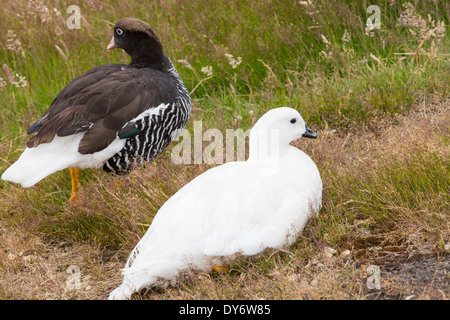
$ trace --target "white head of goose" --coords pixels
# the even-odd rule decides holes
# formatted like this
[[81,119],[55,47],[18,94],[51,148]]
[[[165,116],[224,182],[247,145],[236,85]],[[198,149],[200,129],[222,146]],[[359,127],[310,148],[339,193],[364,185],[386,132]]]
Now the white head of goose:
[[86,168],[102,168],[107,171],[119,173],[127,173],[135,162],[145,163],[159,155],[170,142],[179,135],[189,119],[191,108],[190,96],[171,61],[164,53],[161,43],[148,24],[138,19],[126,18],[117,22],[114,28],[114,36],[106,49],[122,48],[131,56],[130,65],[116,64],[107,64],[96,67],[75,78],[58,94],[50,106],[38,120],[28,129],[27,134],[35,134],[29,141],[25,150],[16,162],[3,173],[2,179],[18,183],[25,187],[30,187],[49,175],[64,168],[70,168],[72,179],[72,200],[76,200],[80,189],[80,170]]

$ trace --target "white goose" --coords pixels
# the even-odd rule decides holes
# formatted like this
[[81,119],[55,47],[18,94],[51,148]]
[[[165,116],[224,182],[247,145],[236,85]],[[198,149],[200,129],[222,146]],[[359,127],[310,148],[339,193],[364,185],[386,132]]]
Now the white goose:
[[121,285],[110,293],[109,299],[129,299],[133,293],[145,288],[166,283],[175,278],[180,272],[191,268],[210,271],[213,266],[219,265],[235,254],[255,255],[267,248],[279,248],[293,243],[313,213],[317,214],[321,206],[322,190],[322,183],[319,171],[310,157],[289,143],[301,137],[316,138],[316,134],[310,130],[298,112],[291,108],[284,107],[271,110],[261,117],[253,127],[250,134],[250,153],[247,161],[231,162],[211,169],[197,177],[178,191],[160,208],[147,232],[133,250],[122,272],[124,277]]

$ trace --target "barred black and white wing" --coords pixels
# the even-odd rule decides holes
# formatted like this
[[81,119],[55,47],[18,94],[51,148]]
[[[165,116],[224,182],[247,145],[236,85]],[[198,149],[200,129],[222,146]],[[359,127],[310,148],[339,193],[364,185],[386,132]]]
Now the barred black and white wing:
[[191,100],[189,94],[175,69],[172,65],[168,72],[176,79],[178,92],[175,100],[168,103],[163,103],[156,107],[146,110],[123,127],[128,129],[124,131],[135,135],[129,136],[125,134],[123,137],[128,139],[123,149],[107,161],[103,168],[105,171],[119,173],[127,173],[136,164],[144,165],[158,155],[179,135],[186,125],[189,119],[191,110]]
[[190,115],[190,100],[189,95],[182,94],[172,103],[162,104],[156,108],[146,111],[134,120],[136,131],[140,133],[127,139],[126,143],[123,149],[106,162],[103,168],[107,172],[126,173],[133,168],[134,164],[144,165],[158,155],[179,135],[186,125]]

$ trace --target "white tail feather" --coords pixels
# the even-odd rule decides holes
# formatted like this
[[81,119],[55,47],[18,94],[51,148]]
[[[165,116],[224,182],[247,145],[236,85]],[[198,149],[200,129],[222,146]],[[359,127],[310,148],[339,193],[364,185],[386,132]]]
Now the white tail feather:
[[47,176],[60,170],[71,167],[77,167],[81,169],[88,168],[99,168],[110,158],[124,147],[125,141],[118,138],[111,143],[108,147],[98,152],[83,155],[78,152],[79,143],[85,133],[79,133],[74,135],[63,137],[55,136],[53,140],[49,143],[43,143],[34,148],[26,148],[18,160],[5,171],[1,178],[5,180],[21,184],[25,188],[32,186]]
[[118,287],[111,292],[108,298],[108,300],[128,300],[130,299],[132,295],[136,290],[132,284],[132,283],[124,279],[123,283]]
[[27,148],[22,154],[16,162],[12,165],[3,173],[1,179],[21,184],[25,188],[32,186],[47,176],[57,171],[67,168],[67,165],[70,161],[70,156],[66,154],[59,154],[56,157],[54,153],[46,152],[48,148],[39,147],[46,145],[42,144],[35,148]]

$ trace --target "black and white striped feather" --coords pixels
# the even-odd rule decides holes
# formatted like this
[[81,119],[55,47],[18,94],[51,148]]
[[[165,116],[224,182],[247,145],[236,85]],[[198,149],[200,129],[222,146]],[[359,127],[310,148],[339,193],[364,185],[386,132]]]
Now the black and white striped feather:
[[148,109],[130,122],[135,122],[134,126],[140,133],[128,139],[123,149],[107,161],[103,168],[105,171],[119,173],[126,173],[133,168],[133,165],[138,164],[142,166],[160,154],[181,132],[189,119],[191,108],[191,100],[189,94],[173,65],[168,71],[177,78],[178,95],[175,101],[157,106],[156,108]]

